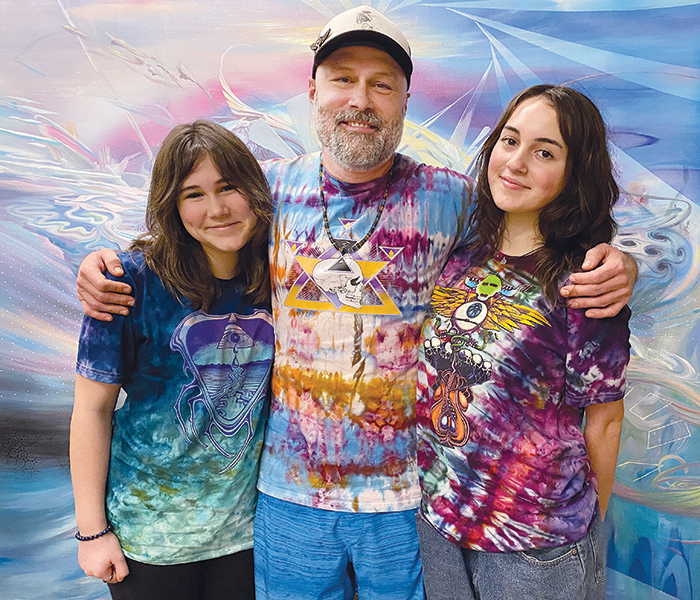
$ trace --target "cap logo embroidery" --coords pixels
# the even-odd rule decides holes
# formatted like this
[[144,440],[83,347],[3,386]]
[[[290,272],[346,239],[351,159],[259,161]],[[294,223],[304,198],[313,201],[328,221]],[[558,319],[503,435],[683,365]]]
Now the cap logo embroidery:
[[325,31],[321,33],[317,39],[310,47],[313,52],[316,53],[328,38],[331,32],[330,28]]
[[356,23],[360,28],[367,29],[373,29],[371,23],[373,16],[370,11],[360,11],[356,16]]

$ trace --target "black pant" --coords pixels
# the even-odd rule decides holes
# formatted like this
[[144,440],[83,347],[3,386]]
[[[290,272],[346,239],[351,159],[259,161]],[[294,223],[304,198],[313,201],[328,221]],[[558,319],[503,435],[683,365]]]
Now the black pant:
[[198,562],[173,565],[150,565],[126,559],[129,569],[129,574],[122,582],[108,585],[113,600],[255,600],[253,553],[252,549],[222,557]]

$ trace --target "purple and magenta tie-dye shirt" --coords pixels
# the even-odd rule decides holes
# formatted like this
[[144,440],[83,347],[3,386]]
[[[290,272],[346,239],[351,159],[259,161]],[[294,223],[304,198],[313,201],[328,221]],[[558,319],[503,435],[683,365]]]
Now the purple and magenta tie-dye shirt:
[[590,404],[617,401],[624,396],[626,367],[629,359],[628,307],[616,317],[602,320],[586,319],[584,311],[549,305],[532,274],[534,255],[516,258],[500,255],[477,267],[469,250],[461,249],[453,255],[436,287],[422,334],[417,402],[419,471],[422,489],[421,511],[438,531],[461,546],[483,551],[503,552],[562,545],[582,539],[588,529],[597,501],[595,476],[591,469],[582,430],[583,409]]
[[[435,282],[463,231],[472,188],[472,180],[443,168],[428,167],[398,154],[386,206],[376,229],[363,246],[344,256],[331,244],[325,231],[319,188],[319,154],[264,164],[276,206],[270,249],[276,343],[272,401],[258,487],[264,493],[294,503],[340,511],[379,512],[416,508],[419,501],[415,436],[415,386],[420,330]],[[335,239],[360,241],[371,228],[385,190],[388,175],[363,184],[345,184],[325,174],[324,187],[330,231]]]

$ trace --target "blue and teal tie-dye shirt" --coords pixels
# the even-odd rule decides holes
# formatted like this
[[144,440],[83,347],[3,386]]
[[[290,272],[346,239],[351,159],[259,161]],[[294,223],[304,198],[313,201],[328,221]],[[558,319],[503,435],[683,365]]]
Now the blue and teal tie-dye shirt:
[[628,307],[614,318],[599,320],[585,318],[584,311],[549,305],[532,274],[535,255],[514,258],[501,255],[480,265],[467,249],[454,253],[435,289],[422,335],[418,389],[418,459],[422,490],[421,510],[434,527],[459,545],[477,550],[501,552],[557,546],[577,541],[585,535],[595,511],[597,492],[581,427],[585,406],[623,399],[629,351]]
[[124,281],[132,286],[136,302],[128,317],[115,316],[111,323],[84,318],[77,359],[77,373],[91,380],[121,385],[127,396],[122,407],[115,410],[106,509],[126,555],[142,563],[173,564],[198,561],[230,554],[252,547],[257,475],[267,408],[268,386],[274,347],[273,327],[268,305],[251,306],[242,297],[242,286],[235,280],[221,282],[222,296],[207,313],[194,310],[186,299],[179,300],[164,287],[160,279],[146,266],[141,252],[119,254],[125,271]]
[[[343,256],[332,244],[325,230],[319,187],[319,153],[288,160],[264,163],[276,207],[270,249],[276,341],[272,404],[261,465],[259,489],[266,494],[294,503],[340,511],[379,512],[416,508],[419,500],[415,435],[415,393],[418,343],[420,330],[433,287],[451,251],[459,243],[472,193],[472,180],[447,169],[427,166],[398,154],[384,210],[375,230],[363,246]],[[387,185],[387,175],[361,185],[344,183],[324,174],[324,194],[328,208],[328,227],[338,243],[361,241],[371,229]]]

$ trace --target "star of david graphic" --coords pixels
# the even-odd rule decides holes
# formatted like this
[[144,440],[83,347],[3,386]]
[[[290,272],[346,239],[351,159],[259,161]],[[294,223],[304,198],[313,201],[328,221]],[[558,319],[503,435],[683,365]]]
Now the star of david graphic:
[[[355,314],[399,315],[400,311],[377,276],[399,253],[401,249],[391,248],[382,249],[388,261],[362,260],[357,254],[342,255],[334,248],[330,248],[318,257],[308,257],[296,255],[297,250],[303,246],[298,242],[288,241],[287,246],[295,255],[296,260],[303,270],[290,289],[284,304],[294,308],[321,311],[345,312]],[[307,292],[311,287],[316,298],[309,298]],[[375,302],[367,303],[367,295],[375,297]],[[373,292],[373,294],[363,294],[363,290]]]

